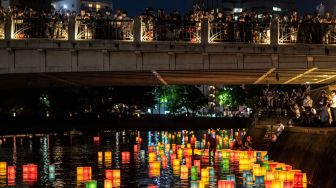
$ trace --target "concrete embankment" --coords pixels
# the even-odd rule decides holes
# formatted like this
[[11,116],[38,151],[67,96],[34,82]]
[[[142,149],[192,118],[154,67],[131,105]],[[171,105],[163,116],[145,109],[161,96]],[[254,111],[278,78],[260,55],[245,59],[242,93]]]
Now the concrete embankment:
[[[302,171],[307,173],[308,182],[314,187],[327,188],[335,188],[336,186],[336,128],[316,128],[294,127],[286,127],[283,133],[279,136],[278,140],[269,147],[269,153],[270,159],[292,165],[296,169],[301,169]],[[260,127],[258,128],[254,128],[249,131],[255,141],[256,146],[260,146],[263,142],[263,138],[266,132],[266,127]]]

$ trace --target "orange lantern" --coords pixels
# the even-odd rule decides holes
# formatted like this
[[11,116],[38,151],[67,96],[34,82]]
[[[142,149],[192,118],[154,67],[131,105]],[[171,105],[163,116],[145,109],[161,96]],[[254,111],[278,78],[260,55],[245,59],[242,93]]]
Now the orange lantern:
[[265,180],[264,182],[265,188],[272,188],[272,180]]
[[284,181],[283,184],[283,188],[293,188],[293,182],[291,181]]
[[105,179],[110,180],[114,179],[113,178],[113,171],[111,170],[105,170]]
[[218,183],[218,188],[234,188],[235,186],[234,181],[224,180],[219,180]]
[[138,152],[138,145],[134,145],[134,151],[133,149],[134,153],[136,153]]
[[122,152],[122,164],[125,164],[130,163],[130,152]]
[[16,173],[15,166],[8,166],[7,169],[8,167],[7,173],[7,177],[8,181],[15,181]]
[[192,156],[186,156],[185,161],[186,159],[186,166],[189,168],[191,168],[192,164]]
[[168,161],[167,156],[163,156],[162,159],[162,165],[163,169],[167,169],[168,167]]
[[194,160],[194,166],[197,166],[197,170],[199,174],[201,171],[201,164],[200,160]]

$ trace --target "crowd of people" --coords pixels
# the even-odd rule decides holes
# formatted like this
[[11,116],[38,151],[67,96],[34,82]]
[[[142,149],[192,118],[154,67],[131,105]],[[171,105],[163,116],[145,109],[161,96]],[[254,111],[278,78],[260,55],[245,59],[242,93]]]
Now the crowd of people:
[[283,15],[279,16],[279,26],[280,40],[283,42],[298,43],[329,44],[336,42],[335,38],[336,24],[336,20],[329,11],[325,12],[324,15],[320,15],[319,12],[312,14],[307,13],[302,17],[299,16],[298,12],[294,10],[290,15]]
[[[163,41],[167,40],[172,41],[183,41],[200,42],[201,20],[205,20],[209,22],[210,38],[210,42],[235,42],[258,43],[269,43],[270,41],[272,19],[279,19],[279,43],[309,43],[324,44],[336,43],[336,20],[330,12],[325,12],[322,16],[317,12],[313,14],[306,14],[301,18],[295,9],[288,14],[271,14],[267,12],[260,14],[253,10],[245,11],[233,14],[221,10],[205,9],[201,9],[198,5],[194,5],[192,9],[185,15],[180,14],[177,10],[168,13],[163,9],[154,10],[151,8],[146,8],[144,12],[139,16],[142,21],[142,40],[147,41],[156,40]],[[117,10],[113,13],[109,10],[103,10],[93,11],[83,10],[77,13],[64,10],[41,10],[39,11],[28,8],[20,9],[16,7],[10,7],[6,9],[0,7],[0,37],[4,36],[4,24],[3,20],[8,16],[12,18],[15,23],[15,38],[66,38],[68,28],[69,16],[77,17],[77,21],[79,21],[77,34],[79,39],[108,39],[127,40],[131,38],[133,29],[132,19],[128,17],[126,11]]]
[[323,90],[318,98],[314,101],[310,95],[310,89],[309,85],[305,85],[302,87],[297,89],[293,89],[291,92],[287,91],[279,90],[275,89],[265,88],[257,103],[258,115],[260,117],[285,118],[289,118],[289,125],[303,126],[324,127],[332,125],[336,123],[336,91],[333,90],[328,93]]

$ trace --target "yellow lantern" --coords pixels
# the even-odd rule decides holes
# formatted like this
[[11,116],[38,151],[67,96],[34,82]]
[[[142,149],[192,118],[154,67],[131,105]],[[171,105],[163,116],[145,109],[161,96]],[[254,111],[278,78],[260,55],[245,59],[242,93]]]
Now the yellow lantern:
[[273,180],[272,183],[272,188],[282,188],[282,186],[283,182],[279,180]]
[[109,180],[105,179],[104,182],[104,188],[113,188],[113,185],[112,180]]
[[287,172],[285,171],[278,171],[278,180],[282,181],[286,181],[287,179]]
[[152,162],[156,160],[156,153],[154,152],[149,152],[149,162]]
[[209,182],[209,171],[206,167],[205,169],[201,169],[201,180],[204,182]]
[[267,173],[266,171],[266,180],[275,180],[275,176],[274,172],[272,172],[268,171]]
[[189,176],[188,171],[188,167],[185,165],[181,165],[181,174],[180,178],[183,179],[188,179]]
[[173,159],[173,166],[180,166],[180,159]]
[[7,163],[5,162],[0,162],[0,174],[1,176],[5,176],[7,173]]

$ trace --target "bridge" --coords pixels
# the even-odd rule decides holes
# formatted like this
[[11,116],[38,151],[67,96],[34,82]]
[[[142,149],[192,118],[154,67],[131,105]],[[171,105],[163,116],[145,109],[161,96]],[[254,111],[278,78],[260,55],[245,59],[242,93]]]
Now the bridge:
[[[160,35],[161,29],[150,29],[139,19],[123,21],[109,21],[100,29],[109,33],[101,36],[97,34],[98,29],[91,26],[75,18],[69,18],[66,26],[59,30],[60,35],[54,36],[28,35],[26,31],[33,30],[33,24],[22,25],[26,20],[10,19],[4,21],[0,43],[0,84],[1,88],[20,87],[82,86],[133,85],[199,84],[301,84],[305,83],[316,84],[329,84],[336,81],[336,48],[332,41],[328,41],[322,44],[312,44],[292,43],[289,38],[291,34],[284,34],[278,21],[274,20],[266,28],[262,28],[258,34],[258,40],[249,42],[241,41],[225,41],[225,27],[219,27],[207,21],[186,24],[182,32],[170,34],[170,37]],[[118,30],[111,26],[121,24],[128,27]],[[110,24],[112,29],[106,28]]]

